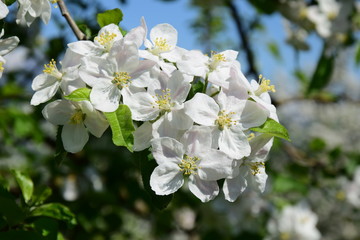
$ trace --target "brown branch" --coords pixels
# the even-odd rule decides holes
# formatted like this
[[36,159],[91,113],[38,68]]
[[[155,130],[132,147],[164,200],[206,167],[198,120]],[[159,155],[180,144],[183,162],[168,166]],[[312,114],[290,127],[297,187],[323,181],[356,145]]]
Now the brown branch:
[[67,21],[71,29],[72,29],[78,40],[86,40],[86,35],[79,29],[77,25],[68,11],[68,10],[64,1],[62,0],[58,0],[57,2],[60,9],[62,15]]
[[233,1],[234,0],[228,0],[227,2],[226,0],[226,5],[229,9],[231,13],[233,19],[235,23],[242,42],[242,45],[245,51],[248,64],[248,69],[249,67],[247,74],[255,75],[253,77],[257,78],[258,77],[258,73],[255,66],[255,62],[253,53],[249,42],[243,25],[241,21],[241,17],[240,16],[237,8]]

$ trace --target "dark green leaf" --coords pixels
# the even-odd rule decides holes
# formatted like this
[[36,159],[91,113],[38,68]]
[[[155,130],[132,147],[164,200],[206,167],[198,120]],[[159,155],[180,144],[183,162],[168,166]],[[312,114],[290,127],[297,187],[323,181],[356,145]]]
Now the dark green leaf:
[[359,65],[360,63],[360,41],[359,41],[356,48],[355,57],[355,61],[356,65]]
[[16,230],[9,230],[11,231],[4,232],[0,232],[0,239],[3,240],[40,240],[42,239],[41,236],[36,233],[32,231]]
[[12,172],[22,192],[23,197],[26,203],[28,203],[31,199],[33,193],[34,187],[33,183],[30,177],[26,174],[17,170],[13,170]]
[[190,91],[188,95],[187,100],[189,100],[197,93],[202,91],[204,87],[204,83],[199,80],[200,79],[195,79],[191,87]]
[[50,188],[46,186],[41,186],[43,187],[37,187],[34,192],[33,195],[32,200],[32,204],[37,205],[43,204],[44,201],[50,196],[51,196],[52,192],[51,188]]
[[318,91],[322,89],[327,86],[328,83],[330,82],[334,66],[334,62],[335,58],[334,55],[327,56],[327,55],[324,50],[319,60],[316,68],[314,72],[307,90],[307,94]]
[[142,179],[143,184],[146,191],[149,195],[152,203],[157,209],[162,210],[166,208],[173,198],[173,194],[164,196],[156,195],[154,191],[151,189],[150,184],[150,177],[154,169],[157,165],[155,161],[154,160],[150,160],[147,158],[151,155],[148,150],[144,150],[144,151],[134,153],[134,157],[139,161],[141,171]]
[[256,132],[265,133],[269,134],[276,137],[282,138],[286,140],[291,141],[289,137],[287,129],[284,126],[272,119],[268,118],[264,124],[259,127],[256,127],[249,129]]
[[117,8],[114,9],[105,11],[105,12],[97,14],[97,21],[99,25],[101,28],[112,23],[116,25],[120,25],[118,24],[122,21],[123,15],[123,14],[121,10]]
[[64,221],[72,225],[76,225],[76,220],[75,216],[70,210],[70,209],[63,205],[59,203],[48,203],[50,204],[45,204],[35,208],[31,213],[31,216],[44,216],[53,218]]
[[78,26],[81,31],[85,34],[86,38],[87,39],[91,39],[92,35],[92,33],[91,28],[90,28],[85,24],[79,24]]
[[0,186],[0,216],[3,216],[9,225],[14,225],[22,221],[25,217],[25,215],[23,211],[17,204],[14,197],[8,192]]
[[40,218],[35,221],[34,222],[33,224],[34,228],[39,235],[41,235],[43,240],[57,240],[58,224],[56,220],[50,218],[44,217],[45,218]]
[[79,88],[69,94],[70,95],[64,96],[65,99],[78,102],[79,101],[89,101],[90,99],[90,95],[91,89],[87,88]]
[[132,150],[134,139],[132,132],[133,133],[135,129],[133,125],[133,122],[131,116],[131,112],[127,105],[120,105],[118,109],[114,112],[108,113],[104,113],[110,125],[110,127],[112,131],[112,137],[113,143],[117,146],[124,146],[128,148],[128,150],[132,152]]
[[8,6],[12,5],[16,0],[5,0],[5,4]]

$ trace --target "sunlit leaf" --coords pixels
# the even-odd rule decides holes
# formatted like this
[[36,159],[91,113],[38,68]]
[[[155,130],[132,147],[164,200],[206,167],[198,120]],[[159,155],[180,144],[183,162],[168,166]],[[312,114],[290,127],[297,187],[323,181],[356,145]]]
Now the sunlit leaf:
[[117,146],[125,146],[128,150],[132,152],[132,151],[134,140],[133,134],[132,134],[135,130],[131,116],[131,112],[127,105],[120,105],[118,109],[114,112],[108,113],[104,113],[110,125],[110,127],[112,131],[112,137],[113,143]]
[[288,141],[291,141],[287,130],[284,126],[272,119],[268,118],[264,124],[258,127],[251,128],[250,130],[257,132],[270,134],[271,135],[277,137],[282,138]]
[[80,88],[78,89],[77,89],[68,95],[63,97],[65,98],[65,99],[78,102],[79,101],[89,101],[90,99],[90,95],[91,89],[87,88]]
[[123,14],[121,10],[117,8],[114,9],[105,11],[105,12],[97,14],[97,21],[99,25],[101,28],[112,23],[116,25],[120,25],[118,24],[122,21],[123,15]]
[[70,209],[63,205],[59,203],[48,203],[50,204],[45,204],[35,208],[30,214],[32,215],[30,216],[44,216],[53,218],[67,222],[69,224],[73,225],[77,224],[75,216],[70,210]]
[[34,187],[33,183],[30,177],[26,174],[17,170],[13,170],[12,172],[22,192],[23,197],[26,203],[28,203],[31,199],[33,193]]

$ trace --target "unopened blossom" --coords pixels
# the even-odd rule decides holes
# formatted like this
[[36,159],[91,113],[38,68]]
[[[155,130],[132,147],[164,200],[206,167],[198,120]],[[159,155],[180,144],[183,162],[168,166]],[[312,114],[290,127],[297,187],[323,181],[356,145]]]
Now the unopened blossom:
[[47,101],[51,99],[55,95],[59,88],[60,88],[66,96],[76,89],[81,88],[86,86],[84,82],[79,78],[78,69],[80,60],[78,55],[77,55],[69,49],[67,49],[64,58],[61,62],[61,67],[62,68],[58,69],[56,61],[53,59],[47,64],[44,65],[43,73],[34,78],[32,84],[32,88],[35,92],[31,100],[31,105],[38,105]]
[[114,43],[114,45],[106,58],[91,56],[82,59],[82,66],[80,69],[80,76],[92,89],[90,96],[90,99],[96,109],[106,112],[113,112],[118,108],[121,97],[125,98],[134,93],[142,90],[140,88],[147,86],[146,80],[138,78],[145,72],[149,71],[155,64],[153,61],[145,60],[140,60],[138,54],[138,48],[136,44],[127,43],[126,41],[122,40]]
[[233,96],[228,96],[221,91],[217,97],[217,102],[212,98],[202,93],[198,93],[190,100],[185,103],[185,113],[196,123],[205,126],[207,126],[212,133],[214,141],[214,146],[225,152],[229,156],[234,159],[240,159],[249,155],[251,151],[247,135],[243,132],[251,127],[260,126],[265,122],[268,116],[268,111],[255,102],[246,100],[241,100]]
[[[13,36],[8,38],[2,39],[0,39],[0,78],[1,78],[4,70],[4,65],[6,62],[6,60],[2,57],[11,51],[17,46],[19,42],[19,38],[15,36]],[[2,29],[0,34],[0,38],[4,35],[4,29]]]
[[108,127],[108,123],[104,116],[94,108],[89,101],[73,102],[66,100],[56,100],[46,105],[42,112],[45,119],[55,125],[63,125],[63,127],[61,135],[63,144],[66,151],[73,153],[81,151],[87,142],[89,138],[88,132],[99,138]]
[[226,179],[223,186],[223,190],[226,200],[233,202],[238,198],[240,194],[244,192],[248,187],[253,190],[259,192],[264,192],[267,178],[268,177],[265,171],[265,161],[268,154],[272,146],[273,138],[271,135],[266,134],[262,134],[257,136],[250,140],[251,153],[247,158],[243,158],[241,162],[237,164],[239,167],[238,173],[234,175],[236,177],[228,178]]
[[233,161],[222,152],[211,148],[212,141],[210,133],[202,127],[198,126],[194,126],[193,128],[186,132],[180,142],[172,138],[166,137],[154,139],[152,142],[152,153],[158,165],[154,170],[150,178],[150,185],[157,195],[168,195],[177,191],[184,183],[184,178],[188,177],[188,182],[189,190],[197,197],[204,202],[211,200],[217,196],[219,192],[219,188],[216,180],[233,175]]
[[321,240],[321,234],[316,226],[318,219],[317,215],[313,212],[304,204],[299,204],[294,206],[287,206],[283,209],[281,213],[275,215],[268,223],[267,227],[269,234],[264,240],[288,240],[292,239],[301,240]]
[[[19,7],[17,12],[16,21],[17,24],[27,25],[29,27],[37,17],[40,17],[45,24],[49,22],[51,15],[51,5],[49,0],[17,0]],[[57,1],[53,0],[52,2],[56,2]]]

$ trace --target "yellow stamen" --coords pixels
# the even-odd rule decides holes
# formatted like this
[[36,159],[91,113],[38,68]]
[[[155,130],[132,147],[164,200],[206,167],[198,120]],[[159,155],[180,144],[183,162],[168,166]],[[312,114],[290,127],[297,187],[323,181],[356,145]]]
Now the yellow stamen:
[[211,60],[210,67],[212,70],[216,69],[216,68],[221,62],[225,62],[227,61],[225,56],[223,55],[225,54],[216,53],[215,51],[211,51]]
[[111,49],[112,45],[113,42],[115,37],[117,37],[117,34],[113,33],[110,33],[106,31],[106,32],[101,33],[100,36],[95,37],[94,40],[95,40],[104,47],[106,51],[109,51]]
[[218,127],[221,131],[222,130],[225,128],[230,128],[232,126],[237,124],[237,121],[232,120],[231,115],[235,114],[235,112],[233,112],[225,113],[225,110],[221,110],[218,115],[218,119],[215,122],[216,125],[218,125]]
[[258,96],[262,94],[263,93],[271,91],[272,92],[276,92],[275,86],[274,85],[270,85],[271,81],[270,80],[265,78],[260,74],[259,77],[260,86],[259,87],[255,92],[256,95]]
[[50,64],[44,64],[44,68],[43,72],[49,75],[53,76],[58,79],[61,79],[62,77],[62,73],[57,69],[56,62],[53,58],[49,63]]
[[158,52],[163,52],[168,51],[172,48],[171,47],[168,43],[166,39],[161,37],[157,37],[154,42],[155,46],[155,49],[154,50]]
[[197,162],[201,159],[200,158],[195,156],[196,157],[191,157],[185,154],[183,159],[180,164],[177,165],[180,167],[180,171],[184,172],[185,175],[196,174],[197,174],[196,171],[201,168],[197,166]]
[[[55,4],[59,1],[57,0],[50,0],[51,5],[52,4]],[[57,8],[59,6],[55,5],[54,8]]]
[[1,62],[0,63],[0,72],[3,72],[4,70],[3,64],[5,63]]
[[114,76],[114,80],[113,78],[112,83],[116,85],[121,89],[125,87],[128,87],[131,81],[131,77],[128,72],[115,72],[113,76]]
[[162,110],[167,112],[171,111],[171,106],[172,108],[174,104],[171,101],[171,96],[170,89],[166,88],[165,90],[162,90],[162,95],[157,94],[154,96],[153,97],[157,99],[155,102],[157,105],[158,106],[154,105],[153,104],[153,108],[158,108]]
[[261,167],[265,168],[265,163],[263,162],[249,162],[248,164],[250,168],[253,175],[255,176],[255,175],[260,173],[260,169]]
[[85,116],[87,115],[83,114],[83,112],[79,109],[77,109],[73,115],[71,117],[69,123],[72,124],[78,124],[82,123],[85,119]]
[[250,133],[247,137],[247,140],[250,141],[255,138],[255,134],[254,133]]

